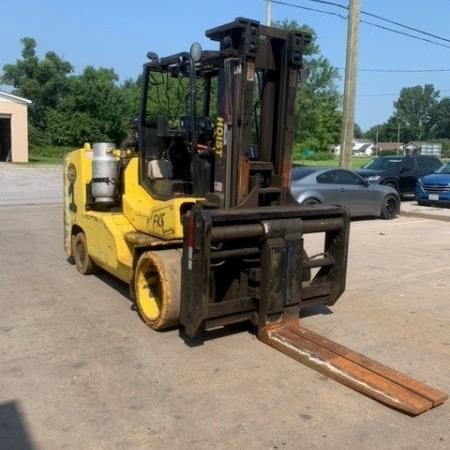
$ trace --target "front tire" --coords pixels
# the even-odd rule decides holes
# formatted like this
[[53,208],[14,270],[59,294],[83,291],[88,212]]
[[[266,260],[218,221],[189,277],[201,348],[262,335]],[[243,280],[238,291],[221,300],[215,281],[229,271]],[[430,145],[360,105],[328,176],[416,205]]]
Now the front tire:
[[395,218],[397,215],[400,209],[400,204],[398,198],[393,195],[387,195],[384,200],[381,211],[381,218],[386,220],[390,220]]
[[161,250],[159,251],[145,251],[139,258],[136,267],[134,277],[134,290],[137,306],[141,317],[144,323],[154,330],[159,330],[179,324],[181,284],[180,280],[181,274],[181,253],[177,250]]

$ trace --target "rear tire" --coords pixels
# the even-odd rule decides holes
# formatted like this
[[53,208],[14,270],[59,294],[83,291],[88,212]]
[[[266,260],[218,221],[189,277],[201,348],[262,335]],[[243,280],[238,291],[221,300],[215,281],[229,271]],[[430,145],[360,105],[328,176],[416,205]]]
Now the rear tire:
[[84,233],[80,231],[72,239],[72,253],[77,271],[84,275],[88,275],[96,272],[99,269],[89,256],[87,245],[86,237]]
[[390,220],[395,218],[397,215],[400,209],[400,204],[397,198],[393,195],[387,195],[384,200],[381,211],[381,218],[386,220]]
[[177,325],[179,324],[180,309],[181,277],[181,255],[179,251],[175,250],[162,250],[160,251],[146,251],[140,256],[136,266],[134,277],[134,291],[139,312],[144,323],[154,330],[158,330]]

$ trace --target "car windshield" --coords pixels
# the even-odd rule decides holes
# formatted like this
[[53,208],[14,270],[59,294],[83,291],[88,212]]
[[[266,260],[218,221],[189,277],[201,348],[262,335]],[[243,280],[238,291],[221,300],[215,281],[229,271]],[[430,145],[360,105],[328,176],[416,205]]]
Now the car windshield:
[[450,163],[446,163],[448,164],[444,165],[438,169],[437,169],[435,173],[444,174],[450,174]]
[[391,157],[386,158],[376,158],[371,161],[362,167],[365,169],[380,170],[396,170],[402,162],[404,158],[398,157],[399,158]]

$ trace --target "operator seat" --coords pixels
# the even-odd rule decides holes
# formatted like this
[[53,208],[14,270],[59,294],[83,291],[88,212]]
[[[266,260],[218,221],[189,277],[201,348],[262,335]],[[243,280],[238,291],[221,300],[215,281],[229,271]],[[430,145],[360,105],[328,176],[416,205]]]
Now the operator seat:
[[172,163],[166,158],[166,146],[163,138],[158,135],[156,128],[146,127],[144,132],[145,134],[144,143],[145,165],[145,171],[146,183],[154,194],[163,197],[171,197],[173,194],[173,168]]

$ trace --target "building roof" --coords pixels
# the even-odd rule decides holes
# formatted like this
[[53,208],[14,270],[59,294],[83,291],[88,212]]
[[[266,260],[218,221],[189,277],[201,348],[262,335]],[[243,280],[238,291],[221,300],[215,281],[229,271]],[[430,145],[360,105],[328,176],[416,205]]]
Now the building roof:
[[376,149],[387,150],[395,150],[399,149],[404,145],[403,143],[393,142],[378,142],[375,146]]
[[9,93],[3,92],[5,91],[0,91],[0,102],[6,102],[17,103],[27,105],[31,105],[32,101]]
[[436,145],[437,143],[435,144],[429,141],[411,141],[406,144],[407,147],[412,146],[416,147],[417,148],[421,148],[426,145],[426,146],[431,145]]
[[356,150],[353,151],[358,152],[360,152],[358,153],[364,152],[373,145],[371,144],[373,143],[365,143],[365,144],[361,146],[361,147]]

